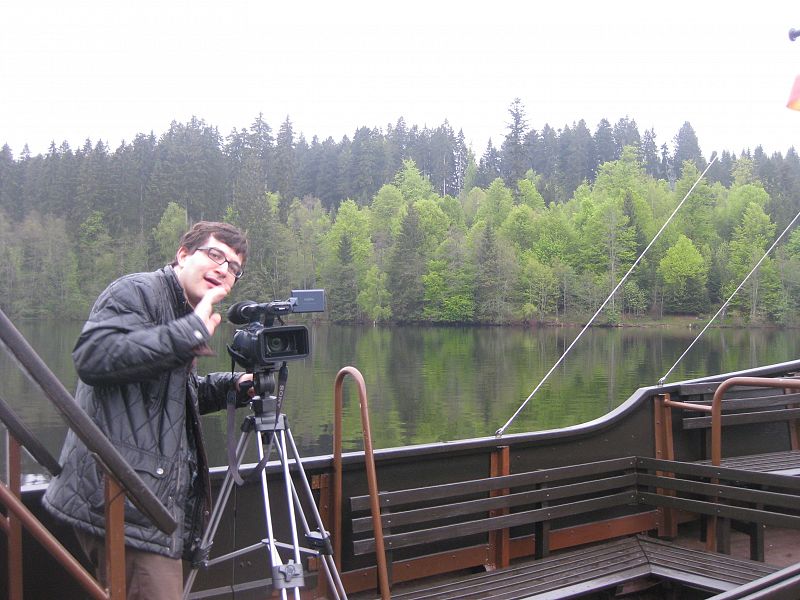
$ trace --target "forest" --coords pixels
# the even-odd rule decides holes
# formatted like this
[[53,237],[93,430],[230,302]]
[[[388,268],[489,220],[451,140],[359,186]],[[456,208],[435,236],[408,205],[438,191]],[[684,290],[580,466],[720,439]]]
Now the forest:
[[[192,222],[223,219],[246,230],[251,245],[245,272],[228,301],[286,299],[293,288],[325,288],[329,300],[325,318],[335,322],[500,324],[584,322],[605,300],[709,164],[688,121],[669,142],[659,142],[653,129],[642,132],[629,116],[612,124],[603,118],[592,132],[583,119],[561,128],[530,128],[523,103],[515,99],[508,108],[507,130],[499,147],[490,141],[479,158],[447,121],[434,129],[409,126],[402,117],[384,128],[361,127],[339,141],[296,135],[289,117],[275,131],[259,114],[250,126],[223,134],[199,117],[173,124],[163,134],[140,133],[115,149],[88,139],[78,150],[53,142],[46,153],[33,156],[25,146],[17,156],[6,143],[0,151],[0,305],[10,317],[84,319],[95,297],[112,279],[129,272],[157,269],[173,259],[179,237]],[[603,311],[599,323],[614,324],[679,315],[710,316],[740,287],[722,317],[733,324],[795,324],[800,295],[800,235],[792,227],[743,286],[741,282],[800,211],[800,161],[794,148],[768,156],[760,148],[722,151],[672,221]]]

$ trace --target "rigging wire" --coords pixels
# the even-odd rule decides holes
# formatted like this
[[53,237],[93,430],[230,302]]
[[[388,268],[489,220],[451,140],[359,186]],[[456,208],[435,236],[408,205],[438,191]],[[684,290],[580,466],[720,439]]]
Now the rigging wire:
[[761,258],[751,270],[744,278],[730,296],[723,304],[720,308],[711,318],[705,326],[694,339],[669,370],[658,381],[658,386],[663,386],[666,379],[689,352],[695,344],[704,334],[714,321],[718,317],[748,280],[755,272],[784,236],[789,231],[800,216],[800,211],[797,214],[767,250]]
[[647,246],[638,257],[601,305],[579,333],[550,369],[531,393],[523,402],[507,422],[495,432],[495,437],[501,437],[512,423],[560,364],[607,304],[613,297],[657,239],[669,224],[713,164],[717,159],[717,153],[713,152],[709,163],[665,222]]

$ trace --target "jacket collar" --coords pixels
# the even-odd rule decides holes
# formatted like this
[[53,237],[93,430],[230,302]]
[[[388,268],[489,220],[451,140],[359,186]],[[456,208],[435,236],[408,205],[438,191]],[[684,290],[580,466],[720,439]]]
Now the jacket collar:
[[171,292],[173,296],[174,305],[179,314],[186,314],[192,311],[192,309],[187,300],[183,289],[178,279],[177,274],[171,265],[166,265],[162,270],[166,277]]

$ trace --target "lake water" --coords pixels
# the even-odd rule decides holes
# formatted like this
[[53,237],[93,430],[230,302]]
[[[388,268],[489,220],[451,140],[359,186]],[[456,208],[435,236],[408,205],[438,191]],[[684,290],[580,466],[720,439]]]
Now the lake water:
[[[491,435],[510,418],[581,330],[574,328],[450,327],[364,327],[322,324],[310,326],[312,353],[308,358],[289,361],[289,375],[284,408],[302,457],[332,452],[333,382],[340,368],[350,365],[360,370],[366,380],[375,448],[380,448]],[[592,420],[616,407],[638,388],[655,384],[683,353],[703,325],[696,328],[596,328],[587,332],[507,431],[511,432],[550,429]],[[762,329],[710,329],[669,377],[668,382],[791,360],[800,356],[800,340],[794,330]],[[0,354],[0,396],[8,402],[56,457],[66,431],[58,411],[44,398],[39,388],[24,377],[4,349]],[[15,324],[70,392],[75,390],[76,378],[70,354],[82,324],[51,321],[28,321]],[[349,378],[345,386],[345,450],[361,448],[360,414],[356,387]],[[203,417],[211,464],[225,464],[225,412]],[[230,359],[225,348],[234,332],[233,325],[223,324],[212,342],[217,356],[200,360],[199,371],[230,370]],[[32,474],[43,473],[41,468],[26,457],[25,471]],[[246,460],[253,461],[255,448],[250,448]]]

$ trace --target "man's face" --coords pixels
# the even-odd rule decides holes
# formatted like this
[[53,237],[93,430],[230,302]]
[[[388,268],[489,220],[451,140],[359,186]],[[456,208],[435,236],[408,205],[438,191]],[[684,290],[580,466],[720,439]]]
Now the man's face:
[[207,250],[198,249],[191,253],[186,247],[181,247],[177,253],[177,277],[191,306],[195,307],[207,292],[216,287],[224,287],[227,296],[236,280],[228,262],[224,262],[220,265],[209,257],[209,248],[214,248],[225,256],[227,260],[242,265],[243,257],[226,244],[215,239],[212,234],[200,247]]

